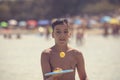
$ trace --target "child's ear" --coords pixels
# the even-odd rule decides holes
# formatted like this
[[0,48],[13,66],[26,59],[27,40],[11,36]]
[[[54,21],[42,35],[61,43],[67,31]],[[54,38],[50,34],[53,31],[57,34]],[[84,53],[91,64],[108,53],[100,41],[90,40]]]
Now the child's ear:
[[69,35],[69,39],[71,37],[72,33],[70,31]]

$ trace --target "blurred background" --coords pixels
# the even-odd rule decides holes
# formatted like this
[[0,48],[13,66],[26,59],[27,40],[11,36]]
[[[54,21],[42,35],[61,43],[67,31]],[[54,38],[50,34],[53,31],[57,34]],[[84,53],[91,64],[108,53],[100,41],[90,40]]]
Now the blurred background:
[[[51,36],[52,31],[51,26],[52,21],[53,21],[57,18],[67,18],[71,26],[72,30],[72,35],[69,41],[69,44],[73,47],[79,50],[83,53],[85,59],[86,71],[90,80],[119,80],[120,78],[120,58],[119,60],[120,54],[120,14],[120,0],[0,0],[0,80],[42,80],[42,74],[40,60],[41,52],[45,49],[50,47],[54,45],[54,40]],[[78,75],[76,75],[76,80],[79,80]]]

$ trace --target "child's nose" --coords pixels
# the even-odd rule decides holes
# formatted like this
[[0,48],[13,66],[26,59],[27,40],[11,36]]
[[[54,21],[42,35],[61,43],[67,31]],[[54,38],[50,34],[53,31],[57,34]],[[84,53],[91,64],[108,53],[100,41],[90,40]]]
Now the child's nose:
[[63,37],[66,35],[63,33],[61,33],[60,36]]

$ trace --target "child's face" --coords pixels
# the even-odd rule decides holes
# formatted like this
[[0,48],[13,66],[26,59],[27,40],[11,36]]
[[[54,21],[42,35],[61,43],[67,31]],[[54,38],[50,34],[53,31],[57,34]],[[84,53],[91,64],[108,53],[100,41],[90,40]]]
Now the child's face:
[[62,25],[56,25],[52,34],[53,38],[55,39],[55,43],[57,44],[64,45],[62,44],[67,44],[68,40],[70,36],[70,30],[68,26],[66,25],[60,24]]

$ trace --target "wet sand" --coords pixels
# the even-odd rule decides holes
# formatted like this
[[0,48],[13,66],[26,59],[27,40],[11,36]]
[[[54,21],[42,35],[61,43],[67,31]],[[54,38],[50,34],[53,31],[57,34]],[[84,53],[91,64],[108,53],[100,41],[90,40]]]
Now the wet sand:
[[[37,35],[22,35],[21,39],[16,39],[14,35],[12,39],[4,39],[2,35],[0,35],[0,80],[42,80],[42,76],[40,63],[40,59],[41,51],[53,45],[54,44],[54,40],[53,39],[47,40],[43,37],[40,37],[40,36],[36,34]],[[112,36],[109,36],[106,38],[100,35],[88,35],[85,37],[85,41],[83,45],[81,46],[76,46],[75,41],[76,40],[72,39],[70,45],[71,45],[75,48],[80,50],[83,54],[85,59],[86,65],[86,69],[88,76],[90,80],[119,80],[120,78],[120,58],[119,60],[120,54],[120,37],[117,38]],[[76,80],[80,80],[78,78],[78,75],[76,75]]]

